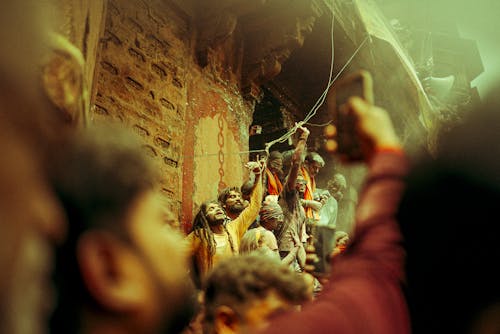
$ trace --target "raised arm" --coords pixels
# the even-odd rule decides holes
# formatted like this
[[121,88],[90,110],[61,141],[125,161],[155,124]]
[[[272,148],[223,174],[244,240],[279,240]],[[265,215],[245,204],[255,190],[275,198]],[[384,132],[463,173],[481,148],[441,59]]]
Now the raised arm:
[[255,186],[253,189],[251,194],[249,206],[243,210],[237,218],[230,223],[236,225],[239,236],[242,237],[248,228],[258,216],[261,207],[263,194],[263,189],[261,177],[262,172],[265,166],[260,163],[253,162],[249,162],[247,166],[255,175]]
[[403,187],[403,182],[408,166],[388,115],[384,110],[370,105],[359,99],[354,99],[349,102],[350,111],[356,116],[358,136],[363,140],[365,158],[369,165],[369,171],[356,214],[356,229],[351,244],[344,254],[333,261],[331,277],[323,292],[314,303],[305,306],[301,313],[280,316],[266,329],[266,333],[284,332],[289,333],[310,333],[323,332],[327,327],[329,332],[343,333],[407,334],[410,330],[406,305],[401,287],[404,269],[404,251],[402,247],[402,238],[395,220],[395,215]]
[[310,133],[308,129],[302,126],[297,127],[297,131],[300,135],[295,149],[293,153],[291,163],[291,167],[289,172],[286,186],[288,190],[294,189],[300,166],[301,166],[303,154],[305,152],[307,139]]

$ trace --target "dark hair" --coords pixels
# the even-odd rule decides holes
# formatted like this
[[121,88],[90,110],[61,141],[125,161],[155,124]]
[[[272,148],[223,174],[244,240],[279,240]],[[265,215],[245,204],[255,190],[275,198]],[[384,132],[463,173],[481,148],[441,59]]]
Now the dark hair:
[[308,152],[305,158],[305,162],[308,163],[316,162],[320,164],[321,167],[324,167],[325,163],[323,158],[316,152]]
[[218,201],[223,205],[225,204],[227,199],[229,196],[231,191],[237,192],[241,194],[242,194],[240,188],[235,186],[231,187],[227,187],[220,191],[219,195],[218,196]]
[[246,304],[253,299],[264,298],[269,292],[273,290],[286,300],[290,302],[299,304],[309,299],[308,288],[305,281],[296,273],[277,259],[271,258],[259,251],[255,251],[244,255],[240,255],[222,261],[217,264],[205,281],[204,291],[205,311],[205,326],[209,329],[213,323],[217,306],[225,305],[230,307],[237,312],[243,312]]
[[157,178],[148,158],[144,154],[138,141],[134,140],[132,133],[112,127],[105,126],[89,129],[82,133],[78,133],[60,149],[52,164],[51,182],[67,216],[68,228],[66,241],[56,250],[56,260],[55,281],[58,294],[58,303],[51,322],[52,333],[75,332],[79,326],[79,311],[83,304],[90,304],[95,306],[83,283],[76,258],[76,247],[79,238],[86,230],[106,228],[121,237],[128,238],[125,216],[132,202],[145,191],[152,188]]
[[268,160],[270,161],[273,160],[279,159],[283,159],[283,156],[281,152],[276,150],[270,152]]
[[[194,235],[202,241],[202,245],[207,248],[208,262],[209,269],[213,264],[213,257],[216,251],[216,244],[214,234],[211,229],[207,218],[206,211],[209,204],[217,204],[221,207],[221,203],[217,201],[205,201],[200,207],[193,221],[192,227]],[[233,254],[236,254],[237,252],[235,245],[230,234],[227,229],[225,224],[223,224],[224,231],[228,236],[229,243]],[[201,273],[197,272],[198,277],[193,277],[196,284],[200,285],[200,279]]]
[[245,196],[250,197],[251,194],[253,189],[254,189],[255,184],[252,182],[245,182],[241,187],[241,193],[243,197]]

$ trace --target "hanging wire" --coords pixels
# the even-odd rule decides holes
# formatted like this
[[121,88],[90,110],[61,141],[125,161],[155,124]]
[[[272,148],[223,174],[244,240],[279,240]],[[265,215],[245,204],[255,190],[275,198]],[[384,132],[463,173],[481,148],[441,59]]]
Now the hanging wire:
[[334,34],[335,14],[333,11],[334,5],[332,1],[332,18],[330,35],[331,39],[331,58],[329,75],[327,87],[323,92],[309,112],[305,119],[309,119],[315,115],[317,111],[321,106],[324,102],[329,88],[332,84],[332,80],[334,64],[335,55],[334,48]]
[[332,123],[334,121],[332,120],[328,121],[328,122],[321,124],[305,123],[306,125],[316,127],[324,127]]
[[[238,155],[240,155],[252,153],[264,153],[265,151],[264,149],[260,149],[258,150],[251,150],[234,152],[224,153],[225,156]],[[190,156],[195,158],[213,156],[217,156],[220,154],[218,153],[208,153],[204,154],[186,155],[181,155],[184,157]]]
[[266,152],[269,153],[269,148],[273,145],[279,142],[284,142],[295,133],[298,127],[305,124],[313,117],[324,102],[328,93],[329,88],[331,87],[344,71],[350,64],[354,58],[364,45],[369,38],[367,35],[365,38],[341,69],[333,79],[328,83],[327,87],[323,93],[318,100],[318,101],[305,118],[301,121],[296,123],[289,131],[279,138],[268,143],[266,143],[265,148]]
[[332,15],[330,35],[331,53],[330,69],[327,87],[323,93],[313,106],[304,120],[296,123],[290,130],[280,137],[272,141],[265,144],[265,150],[268,156],[269,154],[269,149],[275,144],[279,142],[284,142],[290,138],[297,130],[297,128],[303,125],[315,114],[326,98],[327,92],[332,83],[333,70],[334,64],[335,53],[334,52],[334,34],[335,14],[332,6]]
[[[268,157],[270,147],[280,142],[284,142],[290,138],[296,131],[298,127],[307,124],[311,126],[325,126],[331,123],[331,121],[324,124],[313,124],[307,123],[316,113],[323,103],[328,93],[329,88],[330,88],[350,64],[354,58],[364,45],[369,38],[367,35],[365,38],[357,48],[348,60],[334,78],[328,84],[326,88],[316,103],[306,117],[302,121],[296,122],[294,126],[283,135],[276,139],[269,142],[265,143],[265,148],[260,150],[253,150],[229,153],[224,154],[227,155],[238,155],[252,153],[264,153],[264,151]],[[217,153],[213,153],[211,154],[206,154],[194,155],[194,157],[214,156],[219,154]],[[333,55],[332,60],[333,62]]]
[[305,117],[304,122],[305,122],[309,121],[316,113],[317,111],[324,101],[327,95],[330,88],[336,81],[344,71],[350,64],[354,58],[369,38],[368,34],[360,45],[357,48],[348,60],[334,78],[328,85],[327,87],[320,98],[322,101],[320,105],[313,111],[315,112]]
[[[281,143],[286,141],[297,131],[298,127],[302,126],[306,124],[310,126],[325,126],[331,123],[333,121],[330,121],[324,124],[312,124],[307,122],[313,117],[314,117],[319,109],[323,104],[330,88],[343,73],[364,45],[369,38],[368,34],[333,79],[332,80],[335,55],[334,50],[334,31],[335,15],[332,8],[332,18],[330,35],[331,39],[331,53],[330,72],[327,86],[316,102],[302,121],[296,122],[295,125],[284,134],[276,139],[266,143],[264,149],[227,153],[224,155],[238,155],[252,153],[265,153],[269,157],[269,149],[277,143]],[[218,153],[214,153],[212,154],[206,154],[194,155],[194,157],[201,157],[218,155]]]

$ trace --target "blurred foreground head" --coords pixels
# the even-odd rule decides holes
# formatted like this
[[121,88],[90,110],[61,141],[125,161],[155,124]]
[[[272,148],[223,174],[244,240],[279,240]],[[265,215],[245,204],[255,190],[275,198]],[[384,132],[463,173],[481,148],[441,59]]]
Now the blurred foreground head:
[[52,254],[54,242],[62,240],[64,233],[64,221],[59,207],[47,182],[44,153],[51,148],[46,134],[51,125],[48,106],[43,96],[40,84],[39,60],[42,56],[45,30],[42,21],[43,10],[37,1],[25,1],[5,0],[0,3],[0,44],[2,48],[0,55],[0,151],[2,152],[0,166],[0,333],[42,333],[46,331],[46,323],[52,307],[52,297],[50,279],[53,258]]
[[[59,293],[57,308],[51,323],[53,333],[93,332],[134,333],[147,333],[176,332],[190,318],[191,292],[187,275],[187,256],[182,235],[168,224],[169,219],[155,186],[157,179],[148,157],[144,155],[139,142],[130,132],[115,128],[104,127],[90,129],[75,136],[67,145],[61,148],[53,167],[53,185],[66,212],[69,224],[67,240],[57,253],[56,286]],[[186,321],[181,326],[178,322]]]
[[406,242],[407,253],[408,297],[415,333],[500,333],[500,272],[498,268],[500,261],[499,209],[500,195],[500,85],[484,102],[480,108],[471,113],[464,123],[456,127],[443,138],[437,159],[419,163],[410,174],[408,188],[400,205],[399,219]]
[[205,310],[205,316],[204,333],[242,333],[253,332],[266,327],[271,318],[302,303],[310,298],[309,291],[305,281],[299,274],[290,270],[288,266],[281,264],[280,260],[269,257],[265,252],[256,251],[251,253],[234,257],[218,263],[206,280],[204,292]]

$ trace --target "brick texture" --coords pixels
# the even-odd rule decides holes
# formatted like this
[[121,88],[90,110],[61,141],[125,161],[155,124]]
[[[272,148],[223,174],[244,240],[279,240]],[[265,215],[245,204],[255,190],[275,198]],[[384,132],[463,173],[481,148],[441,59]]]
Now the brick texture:
[[[189,224],[193,216],[193,212],[202,201],[215,198],[219,186],[218,160],[203,155],[226,151],[223,181],[229,185],[240,185],[244,176],[243,163],[246,159],[245,155],[230,156],[230,152],[248,149],[248,126],[251,121],[252,106],[244,101],[239,91],[221,82],[210,73],[201,69],[194,60],[193,33],[189,18],[168,1],[115,0],[108,2],[102,36],[96,60],[96,70],[92,92],[91,119],[95,122],[117,121],[138,134],[144,140],[144,149],[156,162],[162,177],[161,186],[168,208],[181,219],[183,224]],[[221,148],[217,140],[219,129],[217,120],[220,112],[224,112],[222,134],[226,144]]]

